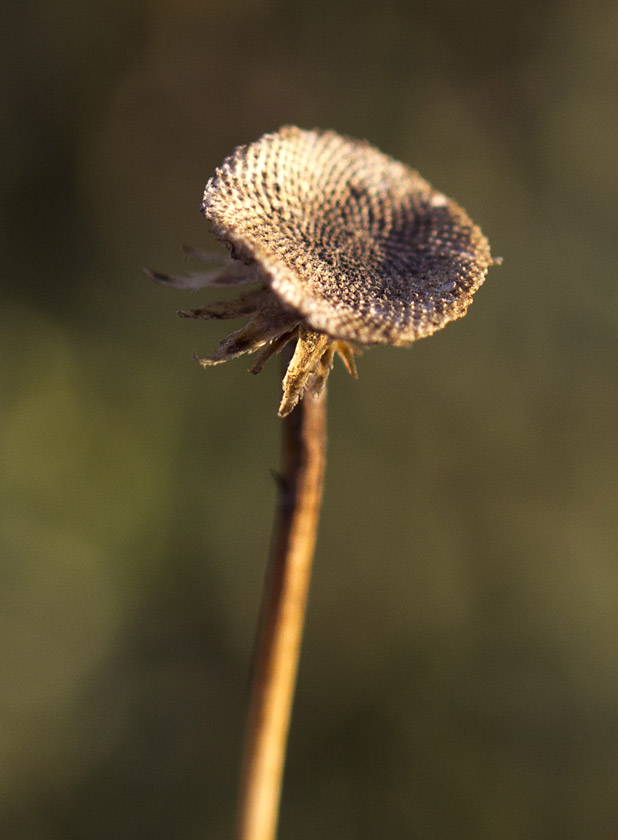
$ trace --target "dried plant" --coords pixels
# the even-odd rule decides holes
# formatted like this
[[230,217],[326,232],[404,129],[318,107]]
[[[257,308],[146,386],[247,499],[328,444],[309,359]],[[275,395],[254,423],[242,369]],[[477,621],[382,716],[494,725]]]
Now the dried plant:
[[331,132],[304,131],[294,127],[286,127],[250,145],[237,148],[205,186],[202,210],[216,236],[230,248],[232,258],[223,268],[185,278],[156,275],[160,281],[186,287],[253,284],[257,287],[235,299],[181,312],[182,317],[209,319],[251,317],[249,324],[228,336],[212,355],[199,359],[203,366],[219,364],[246,353],[262,350],[250,371],[257,373],[268,359],[294,339],[297,346],[284,382],[280,416],[290,413],[309,385],[314,393],[322,389],[337,353],[352,375],[357,375],[353,357],[357,347],[385,344],[406,346],[465,315],[474,293],[482,283],[492,260],[486,237],[457,204],[432,188],[419,174],[364,142],[349,140]]
[[285,747],[322,492],[325,440],[325,384],[337,354],[351,374],[356,377],[354,356],[362,348],[378,344],[405,346],[444,327],[449,321],[463,317],[493,260],[486,238],[461,207],[428,184],[417,172],[385,155],[367,143],[344,138],[334,133],[286,127],[251,144],[237,148],[205,186],[202,210],[217,238],[229,248],[230,256],[224,260],[193,252],[218,266],[206,272],[180,277],[147,272],[160,282],[181,287],[254,285],[237,298],[178,313],[184,317],[215,320],[249,316],[249,323],[223,340],[213,354],[198,360],[205,367],[260,350],[251,372],[258,373],[270,357],[290,346],[279,414],[286,418],[280,514],[276,528],[272,562],[264,600],[248,731],[237,840],[271,840],[275,836]]

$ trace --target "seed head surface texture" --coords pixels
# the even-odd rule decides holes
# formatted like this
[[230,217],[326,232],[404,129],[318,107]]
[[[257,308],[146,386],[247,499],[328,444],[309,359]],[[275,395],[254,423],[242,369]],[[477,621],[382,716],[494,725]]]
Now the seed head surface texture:
[[250,144],[236,148],[205,186],[202,210],[216,237],[231,247],[233,257],[258,266],[264,278],[284,305],[300,312],[309,327],[338,339],[364,345],[381,344],[405,345],[430,334],[464,315],[492,263],[488,241],[462,208],[434,188],[414,170],[384,154],[366,142],[349,139],[330,131],[304,130],[289,125]]

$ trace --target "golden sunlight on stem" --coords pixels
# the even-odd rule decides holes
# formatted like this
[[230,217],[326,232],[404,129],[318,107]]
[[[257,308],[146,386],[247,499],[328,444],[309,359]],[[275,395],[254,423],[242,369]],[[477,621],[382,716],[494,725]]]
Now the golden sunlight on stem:
[[326,389],[318,396],[308,393],[291,414],[284,419],[283,473],[280,479],[279,509],[275,529],[271,562],[264,590],[250,704],[240,797],[237,840],[275,840],[288,732],[322,495],[325,455],[326,427]]

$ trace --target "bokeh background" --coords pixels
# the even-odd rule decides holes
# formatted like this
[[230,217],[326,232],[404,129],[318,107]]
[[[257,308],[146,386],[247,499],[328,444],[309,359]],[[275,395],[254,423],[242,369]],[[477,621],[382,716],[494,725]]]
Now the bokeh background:
[[348,3],[343,0],[103,0],[97,3],[25,1],[5,7],[0,61],[0,239],[2,307],[0,313],[0,834],[8,840],[230,838],[254,631],[269,541],[279,452],[279,370],[273,362],[257,377],[247,376],[245,359],[205,372],[190,357],[213,350],[225,326],[178,320],[174,312],[213,297],[157,287],[140,274],[142,265],[178,273],[190,268],[180,246],[216,247],[198,210],[204,182],[232,149],[288,122],[363,137],[412,166],[469,210],[505,263],[491,271],[466,319],[406,351],[379,347],[362,356],[358,383],[338,367],[331,376],[327,485],[282,804],[280,838],[547,840],[618,837],[618,290],[616,282],[618,193],[618,6],[611,0],[497,3],[490,0]]

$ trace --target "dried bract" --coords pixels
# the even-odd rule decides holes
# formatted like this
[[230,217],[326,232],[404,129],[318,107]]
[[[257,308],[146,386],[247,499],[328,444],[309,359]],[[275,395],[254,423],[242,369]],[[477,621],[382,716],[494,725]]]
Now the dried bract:
[[263,347],[253,371],[257,372],[268,358],[293,339],[297,347],[285,378],[280,415],[289,413],[307,388],[319,392],[338,353],[351,373],[355,375],[353,355],[357,347],[384,344],[403,346],[429,335],[465,313],[493,261],[486,238],[461,207],[430,186],[417,172],[366,144],[333,133],[286,127],[251,144],[237,148],[207,183],[201,208],[216,237],[229,247],[232,259],[214,271],[184,279],[156,277],[181,286],[255,284],[257,288],[232,301],[181,313],[185,317],[212,318],[252,317],[247,325],[224,340],[212,356],[199,360],[205,367]]

